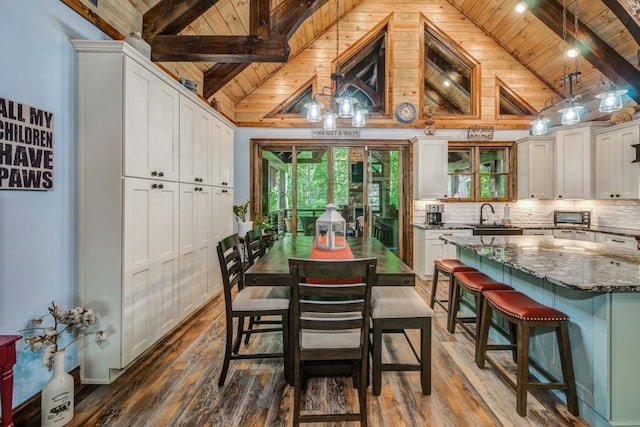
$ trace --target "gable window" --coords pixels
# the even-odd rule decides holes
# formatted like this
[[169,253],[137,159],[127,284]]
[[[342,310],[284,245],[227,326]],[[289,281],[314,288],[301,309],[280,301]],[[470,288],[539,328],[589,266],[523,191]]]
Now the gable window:
[[424,36],[424,66],[423,111],[431,111],[433,115],[476,115],[479,108],[478,102],[479,98],[475,88],[479,85],[480,67],[476,62],[451,40],[430,25],[425,25]]
[[450,201],[508,201],[514,199],[515,191],[515,149],[513,143],[494,143],[450,142],[448,153],[448,193],[452,195]]

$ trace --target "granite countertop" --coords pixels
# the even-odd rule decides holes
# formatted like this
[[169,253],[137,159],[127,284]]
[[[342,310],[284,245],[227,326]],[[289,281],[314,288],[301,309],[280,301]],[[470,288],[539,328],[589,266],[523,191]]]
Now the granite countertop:
[[[542,224],[526,224],[512,223],[511,227],[534,230],[537,229],[541,230],[544,229],[571,229],[596,232],[629,237],[633,237],[640,241],[640,230],[614,227],[600,226],[593,225],[589,227],[566,225]],[[440,225],[434,225],[423,223],[414,223],[413,226],[419,228],[427,230],[438,230],[469,229],[473,229],[474,225],[470,224],[448,223],[444,223]]]
[[640,292],[640,251],[631,249],[613,248],[604,244],[555,238],[551,236],[440,236],[441,239],[476,253],[481,256],[566,288],[590,292]]

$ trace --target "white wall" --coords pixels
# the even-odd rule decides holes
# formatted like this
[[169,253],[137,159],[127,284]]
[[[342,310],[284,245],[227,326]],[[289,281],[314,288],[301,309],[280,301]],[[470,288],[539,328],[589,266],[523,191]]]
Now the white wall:
[[[50,191],[0,191],[0,334],[11,335],[28,326],[30,319],[44,315],[49,303],[53,300],[65,306],[75,305],[77,292],[75,210],[76,166],[75,144],[76,124],[75,52],[69,40],[73,38],[102,39],[106,36],[58,0],[2,0],[0,6],[0,38],[2,46],[2,56],[0,70],[0,96],[53,113],[54,175],[54,189]],[[22,341],[18,343],[18,362],[15,368],[13,407],[17,406],[40,390],[51,374],[41,365],[40,354],[25,350],[26,345]],[[66,367],[69,371],[79,364],[76,351],[73,347],[67,356]]]

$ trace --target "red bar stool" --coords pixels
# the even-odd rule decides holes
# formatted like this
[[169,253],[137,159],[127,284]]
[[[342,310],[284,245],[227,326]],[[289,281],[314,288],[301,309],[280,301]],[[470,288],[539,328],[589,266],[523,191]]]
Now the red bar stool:
[[[485,291],[482,309],[481,322],[476,363],[483,370],[485,359],[497,372],[516,392],[516,406],[519,416],[526,416],[527,406],[527,391],[532,388],[561,389],[565,390],[568,410],[572,414],[578,416],[579,414],[568,327],[569,316],[553,308],[537,302],[521,292],[515,291]],[[529,348],[530,330],[535,327],[551,327],[555,329],[557,340],[563,378],[563,383],[544,372],[550,382],[529,382]],[[488,345],[488,334],[493,310],[512,324],[516,325],[517,337],[516,351],[517,377],[515,383],[505,370],[487,355],[487,351],[496,350],[512,349],[514,345]]]
[[[448,317],[447,328],[450,333],[455,333],[456,324],[460,324],[463,329],[476,340],[479,334],[480,324],[479,320],[483,301],[483,292],[491,290],[514,290],[511,286],[505,284],[494,280],[482,272],[476,271],[463,271],[454,273],[452,281],[450,285],[452,288],[452,296]],[[459,312],[461,292],[462,288],[473,295],[475,303],[475,315],[460,317],[456,314]],[[465,323],[475,323],[475,331],[471,331]],[[476,353],[478,348],[476,344]]]
[[449,292],[449,299],[438,299],[436,295],[438,283],[439,274],[447,275],[451,281],[453,273],[464,271],[477,271],[475,268],[467,266],[457,259],[436,259],[434,262],[434,270],[432,279],[432,283],[430,299],[430,307],[433,309],[436,302],[447,312],[449,311],[447,306],[443,303],[447,303],[451,300],[452,292],[452,287],[450,281]]

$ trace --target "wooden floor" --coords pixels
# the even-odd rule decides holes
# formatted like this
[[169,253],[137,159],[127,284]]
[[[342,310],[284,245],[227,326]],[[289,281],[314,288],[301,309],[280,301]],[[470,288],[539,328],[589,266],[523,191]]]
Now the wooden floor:
[[[225,386],[218,389],[217,382],[224,351],[224,335],[223,298],[217,297],[201,312],[167,339],[147,357],[110,385],[96,387],[76,404],[76,414],[70,426],[286,426],[292,424],[293,389],[284,383],[281,360],[232,362]],[[490,367],[479,371],[473,359],[473,345],[464,332],[459,331],[454,335],[447,333],[445,313],[438,307],[434,320],[432,360],[433,364],[432,392],[430,396],[422,396],[417,372],[400,373],[388,372],[383,373],[382,392],[379,397],[368,395],[369,426],[572,426],[587,425],[582,419],[569,415],[564,404],[547,391],[536,391],[535,397],[529,394],[527,418],[516,415],[514,393]],[[352,403],[357,406],[357,396],[350,379],[329,378],[309,380],[306,408],[349,408]],[[408,347],[400,341],[389,339],[385,344],[387,358],[403,359],[410,354]],[[253,337],[250,347],[278,346],[279,335]],[[418,290],[427,299],[429,283],[418,282]],[[411,334],[413,341],[418,344],[417,334]]]

